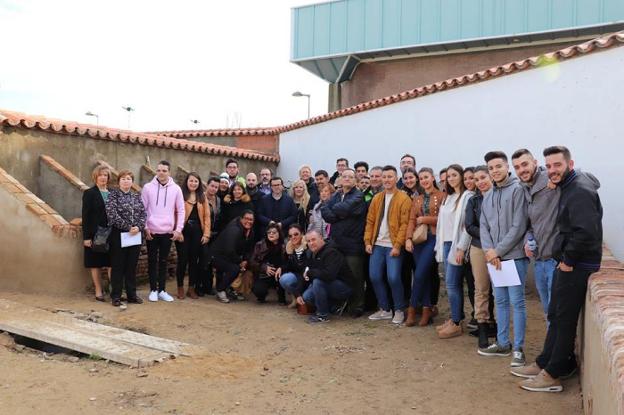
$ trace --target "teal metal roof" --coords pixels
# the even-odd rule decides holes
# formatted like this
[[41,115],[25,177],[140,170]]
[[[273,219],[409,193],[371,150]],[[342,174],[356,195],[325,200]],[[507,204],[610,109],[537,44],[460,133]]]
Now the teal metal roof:
[[360,60],[414,54],[447,52],[475,48],[492,47],[599,35],[624,29],[624,0],[338,0],[292,8],[291,61],[309,70],[330,82],[340,82],[349,78]]

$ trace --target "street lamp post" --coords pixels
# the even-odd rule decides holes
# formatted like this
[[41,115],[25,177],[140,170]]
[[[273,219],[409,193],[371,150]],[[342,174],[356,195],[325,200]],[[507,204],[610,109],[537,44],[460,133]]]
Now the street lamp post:
[[307,99],[307,117],[309,120],[310,116],[310,99],[311,95],[309,94],[305,94],[299,91],[296,91],[292,93],[293,98],[294,97],[306,97]]
[[122,106],[122,109],[128,112],[128,131],[131,127],[131,112],[135,111],[135,109],[129,106]]
[[99,126],[99,115],[91,111],[87,111],[85,114],[86,116],[95,117],[96,119],[96,126]]

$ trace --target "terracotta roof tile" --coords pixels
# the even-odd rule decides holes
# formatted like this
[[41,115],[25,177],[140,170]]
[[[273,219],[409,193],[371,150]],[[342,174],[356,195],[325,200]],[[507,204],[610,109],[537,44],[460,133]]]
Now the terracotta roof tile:
[[177,150],[197,152],[211,154],[220,154],[226,156],[233,156],[238,153],[238,157],[258,160],[275,163],[279,162],[279,156],[246,149],[240,149],[233,147],[204,143],[193,142],[188,140],[177,139],[160,135],[141,133],[67,121],[49,118],[0,109],[0,125],[6,125],[19,128],[36,129],[62,134],[98,139],[136,143],[141,145],[145,145],[169,148]]
[[275,128],[261,128],[256,128],[221,129],[191,130],[182,130],[160,131],[146,132],[146,134],[153,134],[179,138],[213,137],[242,136],[272,136],[278,134],[277,129]]

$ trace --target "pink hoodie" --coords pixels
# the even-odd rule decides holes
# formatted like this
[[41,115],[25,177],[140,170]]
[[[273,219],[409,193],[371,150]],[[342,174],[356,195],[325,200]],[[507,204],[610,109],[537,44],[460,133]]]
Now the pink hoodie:
[[155,176],[153,180],[146,184],[142,190],[141,195],[147,216],[146,224],[145,228],[155,234],[166,234],[175,231],[181,232],[184,224],[184,201],[181,188],[170,178],[163,187]]

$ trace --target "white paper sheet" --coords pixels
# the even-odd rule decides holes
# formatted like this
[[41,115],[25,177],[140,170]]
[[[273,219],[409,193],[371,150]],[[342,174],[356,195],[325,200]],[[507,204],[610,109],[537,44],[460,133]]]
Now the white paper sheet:
[[494,287],[504,287],[517,286],[521,284],[519,275],[514,260],[501,261],[501,270],[496,270],[495,266],[494,266],[489,263],[487,264],[488,270],[492,283]]
[[131,235],[130,232],[121,232],[121,247],[123,248],[132,246],[141,245],[142,241],[142,238],[141,231],[134,235]]

